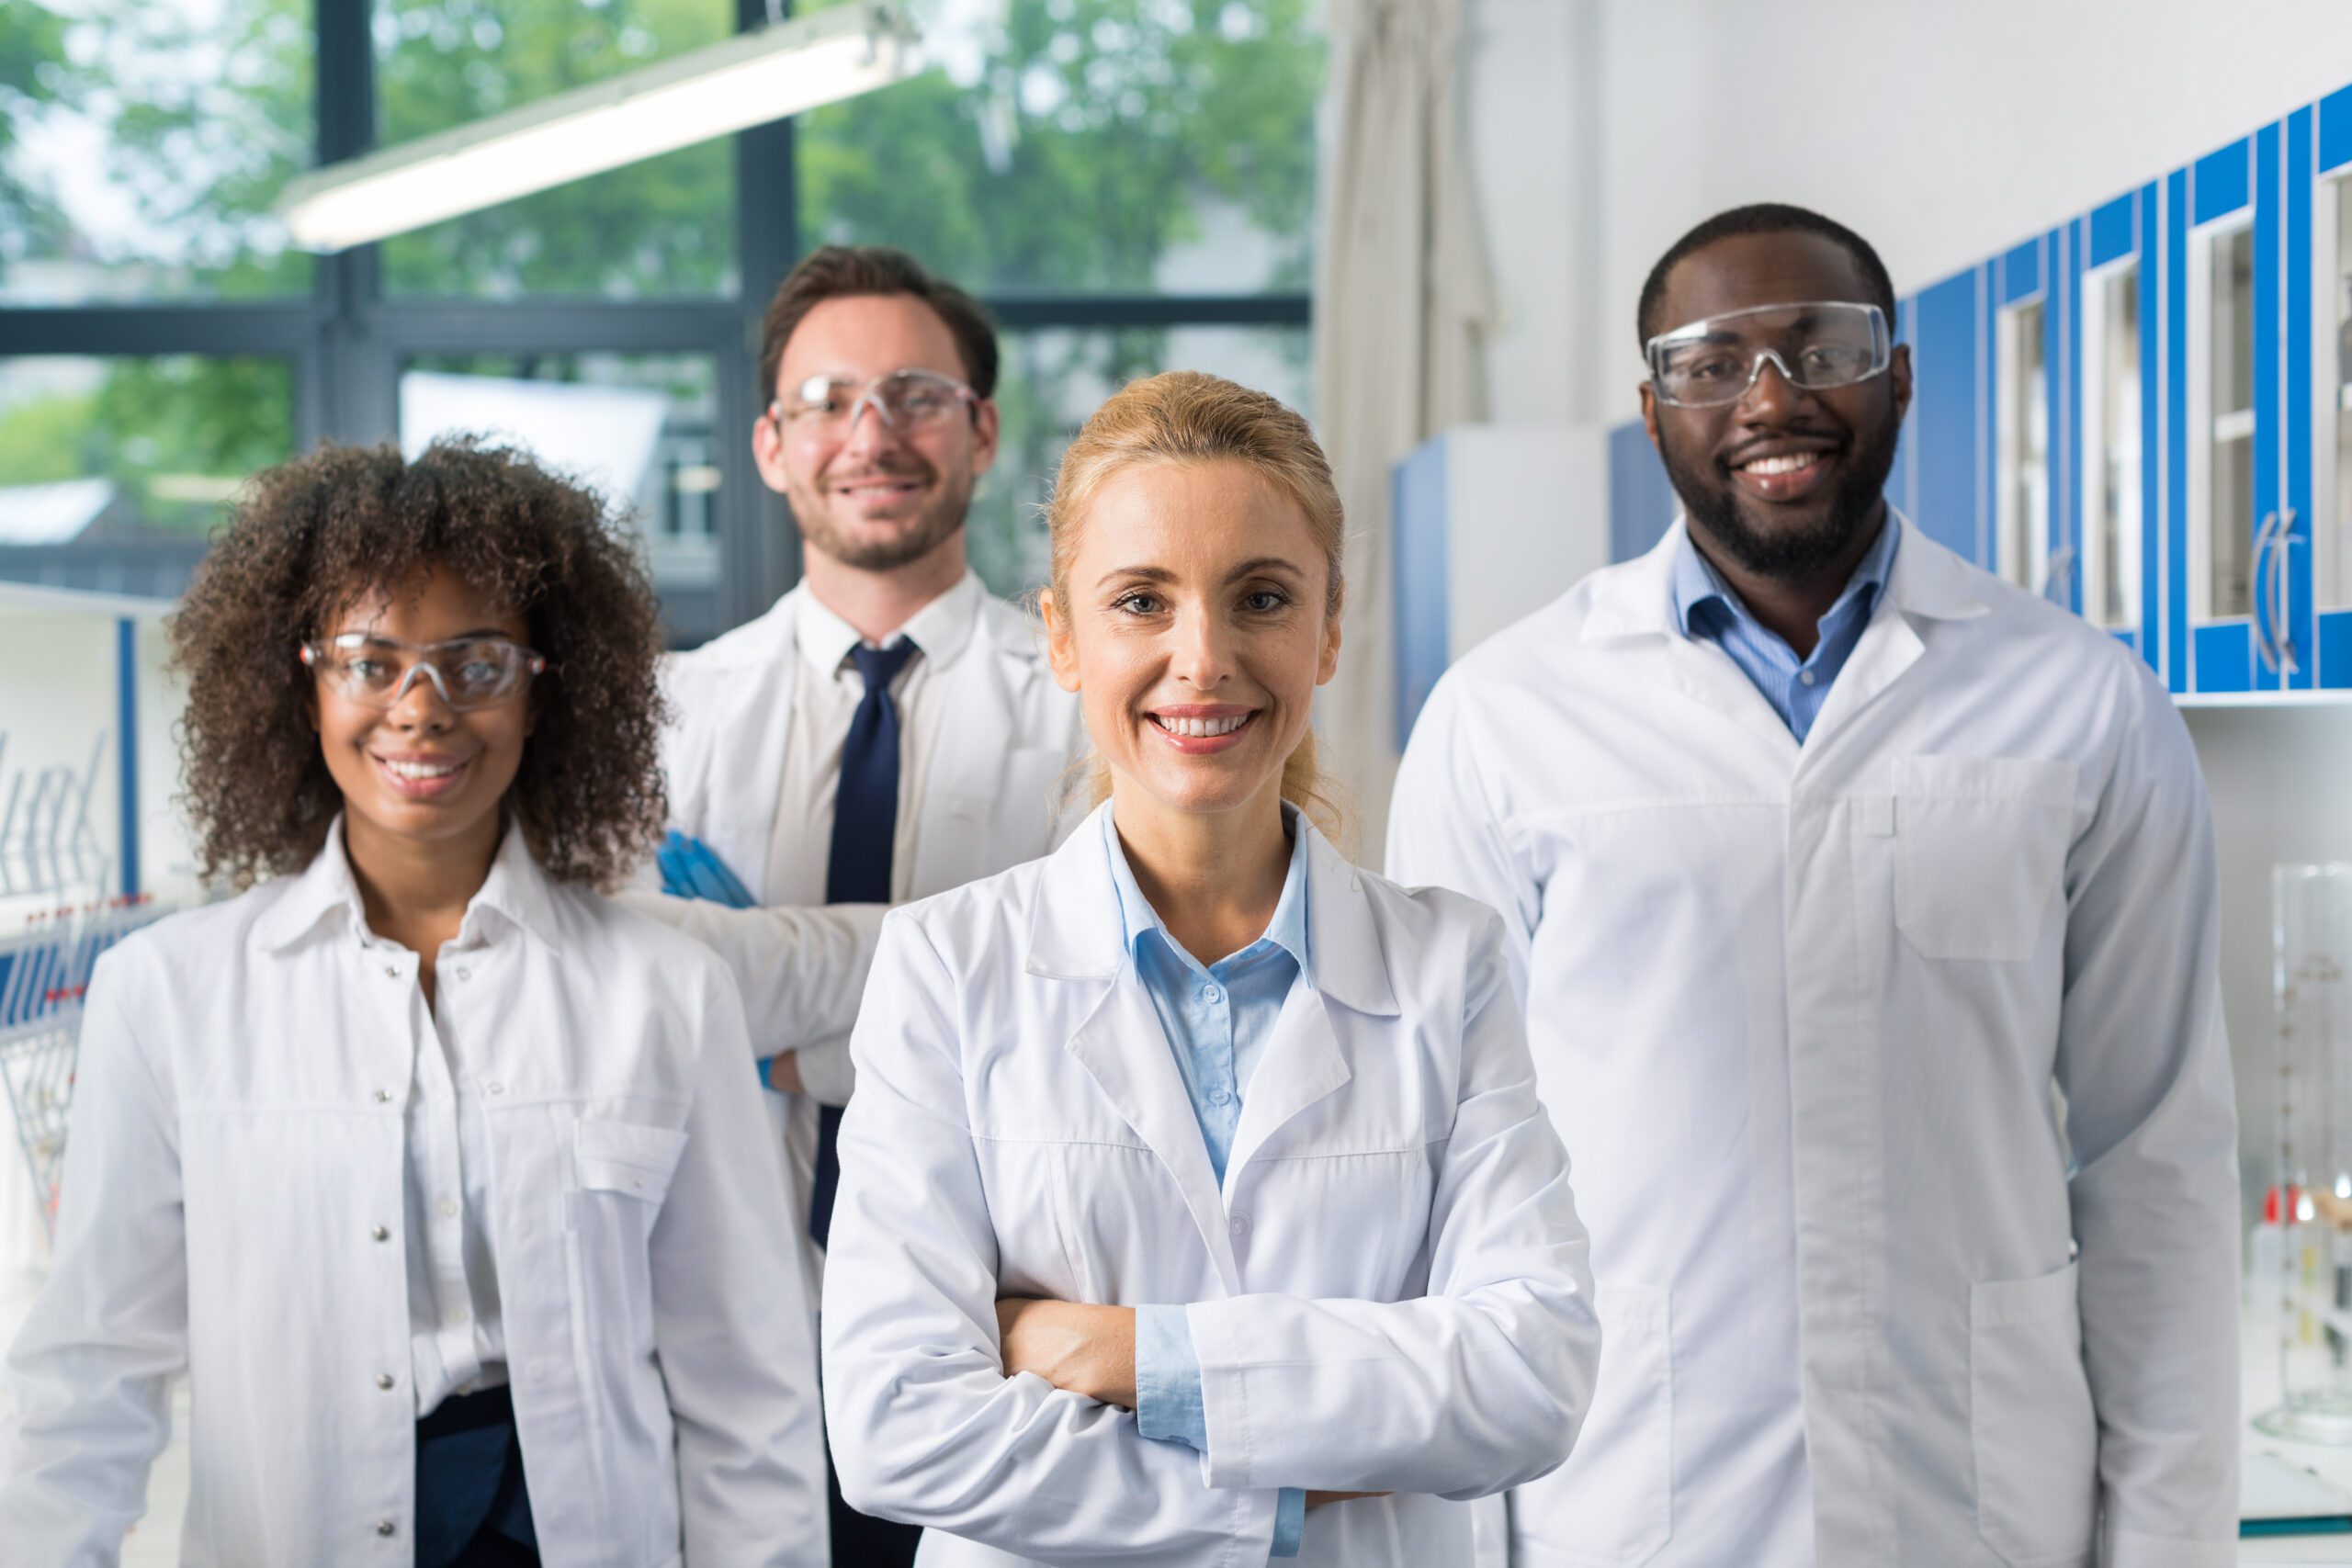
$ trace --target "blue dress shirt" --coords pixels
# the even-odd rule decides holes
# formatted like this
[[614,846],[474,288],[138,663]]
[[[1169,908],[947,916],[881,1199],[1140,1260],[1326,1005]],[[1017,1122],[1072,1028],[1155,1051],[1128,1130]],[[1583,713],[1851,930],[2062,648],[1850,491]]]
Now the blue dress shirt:
[[[1264,936],[1240,951],[1204,967],[1175,942],[1136,883],[1109,811],[1101,814],[1105,851],[1119,897],[1125,944],[1136,975],[1151,997],[1195,1113],[1213,1168],[1222,1182],[1247,1087],[1294,985],[1312,981],[1306,916],[1306,840],[1289,807],[1284,808],[1294,847],[1283,888]],[[1148,1438],[1181,1442],[1204,1452],[1208,1440],[1199,1362],[1182,1305],[1143,1305],[1136,1310],[1136,1371],[1138,1429]],[[1272,1556],[1295,1557],[1304,1533],[1305,1492],[1284,1487],[1279,1495]]]
[[1803,744],[1839,671],[1860,640],[1892,568],[1900,536],[1898,521],[1889,510],[1878,538],[1817,626],[1817,641],[1811,655],[1801,660],[1786,642],[1757,620],[1734,590],[1699,551],[1686,532],[1678,549],[1672,581],[1676,613],[1686,637],[1715,642],[1741,670]]

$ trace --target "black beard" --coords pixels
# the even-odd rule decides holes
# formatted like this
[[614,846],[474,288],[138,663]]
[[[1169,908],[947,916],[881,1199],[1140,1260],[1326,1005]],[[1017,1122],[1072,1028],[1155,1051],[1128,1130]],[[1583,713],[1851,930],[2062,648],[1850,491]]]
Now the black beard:
[[1732,481],[1712,459],[1690,462],[1679,455],[1661,426],[1661,457],[1692,525],[1748,574],[1778,581],[1802,583],[1843,560],[1875,519],[1894,454],[1898,426],[1889,420],[1868,443],[1851,446],[1825,517],[1818,525],[1800,530],[1768,533],[1752,526],[1743,513]]

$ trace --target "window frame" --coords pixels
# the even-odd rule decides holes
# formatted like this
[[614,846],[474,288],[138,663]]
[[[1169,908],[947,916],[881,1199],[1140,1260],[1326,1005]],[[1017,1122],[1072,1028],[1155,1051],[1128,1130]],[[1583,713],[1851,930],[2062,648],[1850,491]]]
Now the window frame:
[[[316,259],[311,292],[279,302],[127,304],[64,307],[0,306],[0,355],[139,356],[177,353],[275,355],[293,363],[295,449],[305,452],[322,441],[378,442],[396,436],[398,369],[414,356],[483,353],[671,353],[708,355],[718,369],[720,485],[715,519],[720,536],[719,626],[732,627],[763,613],[800,577],[798,537],[782,499],[761,483],[750,451],[759,328],[769,293],[804,252],[796,212],[794,124],[785,119],[732,137],[739,295],[701,300],[486,299],[388,298],[375,244]],[[1312,328],[1310,295],[1306,291],[1239,296],[983,294],[1001,329],[1272,325]],[[317,159],[322,165],[362,154],[375,144],[375,61],[370,34],[371,0],[314,0]],[[739,31],[768,25],[769,0],[734,0]]]

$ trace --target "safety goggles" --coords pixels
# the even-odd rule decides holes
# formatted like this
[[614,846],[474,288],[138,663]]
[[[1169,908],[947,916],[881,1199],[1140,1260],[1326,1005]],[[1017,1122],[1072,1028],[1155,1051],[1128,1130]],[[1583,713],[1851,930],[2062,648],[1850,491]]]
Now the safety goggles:
[[1884,314],[1877,306],[1849,302],[1815,301],[1756,307],[1692,321],[1650,339],[1645,346],[1654,389],[1659,400],[1679,407],[1715,407],[1736,402],[1747,394],[1768,359],[1791,386],[1808,391],[1826,390],[1867,380],[1888,369],[1893,346]]
[[492,706],[513,696],[548,666],[544,657],[503,637],[462,638],[435,644],[419,644],[354,631],[300,645],[300,660],[342,698],[367,706],[387,710],[398,705],[419,677],[428,679],[445,705],[457,712]]
[[941,373],[909,367],[887,374],[865,383],[821,375],[807,378],[786,396],[769,404],[768,413],[780,425],[802,434],[846,434],[852,430],[870,405],[886,427],[901,435],[935,428],[967,408],[976,407],[980,399],[968,386]]

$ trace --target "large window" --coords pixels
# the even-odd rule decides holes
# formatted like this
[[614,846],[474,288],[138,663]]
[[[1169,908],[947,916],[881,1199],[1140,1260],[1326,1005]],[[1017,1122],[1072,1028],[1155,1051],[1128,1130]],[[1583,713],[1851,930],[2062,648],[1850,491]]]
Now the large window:
[[305,0],[8,0],[0,6],[0,306],[195,299],[246,299],[301,293],[312,281],[309,259],[292,252],[268,209],[288,176],[312,160],[313,51]]
[[[36,489],[49,531],[69,527],[68,486],[108,486],[106,515],[42,546],[50,581],[62,548],[85,566],[147,544],[189,560],[244,473],[323,439],[417,442],[429,428],[492,428],[568,461],[582,421],[629,423],[626,471],[594,476],[633,510],[675,640],[691,643],[760,612],[797,576],[797,536],[750,463],[757,326],[768,293],[798,254],[827,241],[897,243],[984,297],[1005,328],[1004,449],[971,514],[972,558],[993,588],[1014,594],[1043,574],[1037,508],[1066,441],[1101,398],[1135,375],[1179,366],[1220,371],[1306,403],[1315,107],[1323,65],[1312,0],[912,0],[933,70],[872,95],[328,258],[291,253],[270,209],[293,173],[510,108],[768,23],[768,0],[8,0],[0,4],[0,528],[30,535]],[[28,547],[0,549],[0,577],[35,574]],[[116,572],[169,592],[175,579]]]

